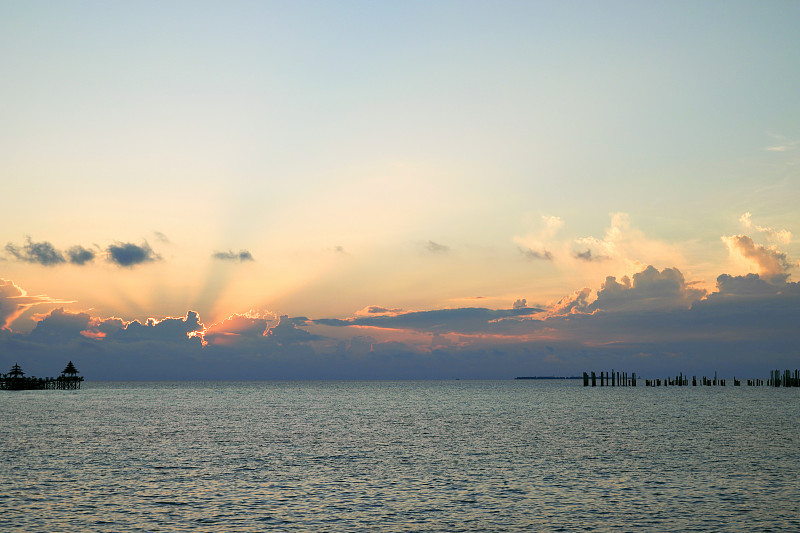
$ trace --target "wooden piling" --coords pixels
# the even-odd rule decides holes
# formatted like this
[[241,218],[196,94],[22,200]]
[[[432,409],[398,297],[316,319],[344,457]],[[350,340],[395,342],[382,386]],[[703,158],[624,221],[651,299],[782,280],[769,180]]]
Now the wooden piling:
[[[768,379],[755,378],[742,380],[733,375],[732,386],[739,387],[745,384],[749,386],[766,386],[778,388],[800,387],[800,369],[771,369]],[[638,379],[636,373],[630,373],[623,371],[610,370],[610,372],[600,371],[600,387],[620,387],[637,386]],[[689,376],[680,371],[677,375],[644,380],[644,387],[653,387],[690,386]],[[724,387],[728,386],[728,380],[719,376],[716,370],[712,377],[701,376],[698,380],[697,375],[692,376],[691,383],[692,387],[703,386]],[[75,384],[71,382],[65,382],[66,376],[62,374],[58,379],[48,378],[35,386],[39,388],[66,388],[68,383]],[[584,386],[588,388],[591,373],[591,387],[597,386],[597,372],[583,372],[582,376]],[[13,385],[6,384],[11,374],[6,376],[0,375],[0,389],[9,388]]]

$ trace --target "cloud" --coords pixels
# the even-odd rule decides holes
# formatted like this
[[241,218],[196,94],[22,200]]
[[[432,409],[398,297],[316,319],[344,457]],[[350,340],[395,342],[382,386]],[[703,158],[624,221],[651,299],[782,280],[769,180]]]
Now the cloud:
[[758,274],[750,274],[742,276],[720,275],[717,279],[717,291],[711,294],[705,299],[696,303],[691,310],[691,320],[694,328],[702,327],[706,329],[709,336],[724,336],[746,342],[759,342],[763,345],[781,346],[773,349],[775,353],[765,356],[771,358],[786,356],[797,357],[797,347],[800,342],[800,330],[797,326],[800,322],[800,283],[787,281],[782,277],[764,279]]
[[54,247],[51,243],[46,241],[40,242],[33,242],[30,237],[26,237],[26,243],[21,248],[9,242],[6,246],[6,250],[18,260],[31,263],[36,263],[45,266],[53,266],[67,262],[64,255]]
[[721,236],[731,255],[742,257],[757,268],[759,274],[765,278],[786,277],[788,271],[792,266],[786,254],[773,247],[767,247],[754,243],[753,239],[745,235]]
[[545,228],[543,234],[548,237],[552,238],[564,225],[563,221],[560,217],[548,215],[544,215],[541,217],[545,225]]
[[717,277],[717,293],[713,296],[718,297],[728,297],[732,296],[743,297],[752,297],[775,296],[781,291],[781,287],[786,285],[782,279],[777,283],[772,283],[762,278],[757,274],[752,273],[742,276],[732,276],[725,273]]
[[39,304],[48,304],[71,303],[66,301],[53,299],[46,296],[29,296],[23,289],[16,285],[13,281],[0,278],[0,329],[8,330],[11,324],[26,311],[32,307]]
[[106,340],[111,344],[115,342],[133,343],[140,342],[174,343],[187,341],[193,334],[202,332],[204,327],[195,311],[188,311],[185,317],[168,317],[159,319],[150,318],[143,324],[137,320],[128,322],[116,317],[102,319],[90,316],[87,312],[73,312],[58,308],[44,315],[35,316],[38,321],[36,326],[30,334],[30,340],[53,344],[63,343],[79,339]]
[[92,317],[88,328],[80,333],[88,338],[101,339],[120,330],[125,328],[128,322],[116,317],[112,317],[103,319]]
[[588,312],[589,305],[593,299],[593,291],[588,288],[584,288],[562,298],[548,309],[548,315],[554,316],[558,316],[571,314]]
[[242,249],[237,254],[230,250],[226,252],[216,252],[211,256],[215,259],[225,261],[237,261],[241,262],[250,261],[254,261],[252,254],[247,250]]
[[93,261],[96,255],[94,251],[85,248],[81,246],[73,246],[67,250],[67,255],[69,258],[69,262],[73,264],[82,266],[89,262]]
[[630,216],[623,212],[612,213],[610,224],[602,238],[587,236],[574,239],[568,248],[570,259],[576,267],[583,269],[591,269],[599,274],[601,268],[605,271],[613,270],[619,273],[624,272],[631,275],[649,264],[683,264],[683,257],[676,248],[663,242],[648,238],[644,233],[632,226]]
[[72,339],[77,339],[81,337],[81,332],[87,330],[89,326],[91,318],[89,314],[80,312],[76,313],[66,311],[62,308],[58,308],[53,310],[42,318],[30,334],[30,339],[38,342],[42,342],[50,344],[58,344],[66,342]]
[[779,152],[783,152],[788,151],[794,149],[795,146],[792,144],[780,144],[778,145],[773,145],[766,148],[765,149],[766,151]]
[[368,306],[356,312],[356,316],[384,315],[389,314],[395,315],[403,312],[403,309],[399,308],[389,308],[378,306]]
[[[19,246],[9,242],[5,248],[7,252],[20,261],[38,264],[45,266],[53,266],[68,263],[79,266],[83,266],[94,261],[97,255],[94,250],[78,245],[72,246],[65,252],[57,249],[49,241],[33,242],[30,237],[26,237],[26,244]],[[146,241],[141,245],[130,243],[117,243],[106,247],[109,261],[123,267],[131,267],[142,263],[160,260],[160,256],[154,252]],[[249,256],[249,252],[244,251],[240,253]],[[246,260],[243,256],[242,260]]]
[[167,236],[163,233],[159,231],[154,231],[153,234],[156,239],[157,240],[165,244],[170,244],[171,242]]
[[631,261],[630,254],[642,255],[649,254],[652,247],[640,232],[631,230],[630,219],[628,213],[612,213],[610,225],[607,229],[602,239],[592,236],[581,237],[574,239],[569,247],[571,259],[576,259],[581,263],[593,263],[615,259],[624,262],[636,262],[636,258]]
[[611,213],[610,223],[603,236],[559,236],[565,224],[559,217],[542,217],[543,228],[526,236],[516,236],[512,239],[518,246],[521,253],[530,260],[542,260],[557,264],[560,269],[573,269],[585,275],[599,276],[611,270],[619,274],[625,273],[631,275],[648,264],[662,264],[681,265],[685,262],[678,248],[659,241],[648,238],[643,232],[632,227],[630,217],[626,212]]
[[767,227],[754,224],[752,221],[752,216],[750,212],[745,212],[740,218],[739,220],[746,229],[754,229],[765,234],[769,240],[784,244],[789,244],[792,239],[792,233],[785,229],[777,230],[771,227]]
[[156,261],[162,259],[159,255],[155,253],[146,241],[142,245],[138,245],[131,243],[118,243],[108,246],[107,251],[109,254],[109,261],[122,267],[132,267],[144,263]]
[[775,139],[778,143],[772,145],[765,148],[766,151],[777,152],[785,152],[792,151],[796,150],[799,145],[800,147],[800,140],[792,140],[780,135],[774,135]]
[[368,317],[363,316],[346,319],[318,319],[311,321],[315,324],[338,327],[355,326],[363,326],[404,330],[409,330],[428,333],[461,333],[465,334],[482,333],[494,333],[503,334],[508,332],[507,326],[518,329],[503,320],[523,318],[538,313],[543,309],[523,307],[514,309],[498,310],[482,308],[461,308],[411,312]]
[[[464,308],[411,311],[370,305],[349,318],[308,318],[252,312],[235,314],[220,322],[206,327],[196,312],[188,311],[185,316],[127,322],[117,317],[101,318],[61,308],[34,317],[37,326],[29,333],[0,330],[0,368],[18,361],[31,373],[40,373],[35,364],[63,367],[64,359],[70,359],[92,379],[260,379],[441,378],[445,377],[502,378],[533,374],[578,374],[582,371],[613,367],[664,377],[664,372],[723,372],[757,377],[770,368],[795,368],[800,340],[800,285],[782,277],[719,275],[715,292],[706,295],[677,268],[647,267],[627,277],[608,276],[599,288],[577,290],[546,309],[530,308],[522,297],[510,309]],[[0,320],[6,321],[24,305],[53,302],[43,297],[29,297],[12,282],[0,281]]]
[[191,334],[202,332],[206,328],[200,321],[198,313],[190,310],[184,317],[168,317],[161,319],[150,318],[143,324],[137,320],[127,323],[124,328],[113,331],[107,338],[120,341],[135,342],[149,341],[154,342],[184,342],[195,336]]
[[623,213],[616,213],[612,218],[611,226],[607,229],[605,237],[602,240],[591,236],[579,238],[574,241],[582,250],[585,246],[585,251],[575,251],[572,256],[582,261],[589,262],[605,261],[621,255],[619,244],[623,239],[629,228],[629,220],[627,215]]
[[607,311],[612,309],[616,310],[689,308],[691,304],[705,296],[705,291],[701,289],[696,289],[687,284],[682,273],[676,268],[666,268],[659,272],[654,266],[648,266],[642,271],[635,274],[631,278],[624,276],[618,283],[615,277],[609,275],[597,294],[596,300],[587,307],[588,311],[600,310]]
[[25,292],[11,281],[0,278],[0,329],[8,329],[10,324],[23,312],[34,303],[27,296]]
[[443,254],[449,252],[450,248],[448,246],[437,243],[429,239],[424,245],[424,249],[428,252],[434,254]]
[[203,339],[207,344],[216,345],[226,345],[241,344],[245,339],[255,340],[264,336],[274,316],[261,316],[256,313],[247,313],[245,314],[234,314],[219,323],[212,325],[205,330],[202,335]]
[[598,261],[604,261],[610,258],[608,256],[596,255],[593,256],[590,248],[588,248],[583,252],[575,252],[574,257],[583,261],[589,262]]
[[541,222],[544,227],[538,234],[526,238],[516,237],[513,239],[519,246],[519,250],[528,260],[542,260],[552,262],[554,259],[554,255],[548,248],[558,231],[563,227],[564,223],[560,217],[548,215],[541,215]]
[[542,245],[539,249],[535,250],[531,248],[519,248],[520,252],[529,260],[543,260],[553,262],[553,256],[551,252],[545,249]]
[[278,324],[268,329],[266,333],[267,338],[276,342],[282,346],[312,341],[318,338],[318,337],[298,327],[308,322],[305,317],[296,317],[292,318],[287,315],[282,315],[279,320]]

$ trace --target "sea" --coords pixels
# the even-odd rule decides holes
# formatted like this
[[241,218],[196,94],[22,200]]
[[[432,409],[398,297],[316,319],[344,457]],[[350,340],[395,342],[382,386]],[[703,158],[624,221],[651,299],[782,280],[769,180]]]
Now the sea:
[[759,387],[584,387],[581,380],[511,380],[503,381],[377,381],[85,382],[78,391],[0,391],[0,530],[7,532],[109,532],[414,531],[437,532],[482,531],[612,531],[705,532],[800,531],[800,389]]

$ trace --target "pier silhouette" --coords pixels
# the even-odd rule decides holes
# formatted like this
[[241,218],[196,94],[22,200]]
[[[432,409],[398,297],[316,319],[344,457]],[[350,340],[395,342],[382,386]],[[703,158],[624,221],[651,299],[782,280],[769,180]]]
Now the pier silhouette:
[[0,390],[9,390],[13,391],[26,390],[75,390],[80,389],[80,385],[84,378],[78,375],[79,373],[71,360],[58,377],[54,378],[50,377],[40,378],[33,376],[26,377],[19,364],[15,363],[8,374],[0,374]]

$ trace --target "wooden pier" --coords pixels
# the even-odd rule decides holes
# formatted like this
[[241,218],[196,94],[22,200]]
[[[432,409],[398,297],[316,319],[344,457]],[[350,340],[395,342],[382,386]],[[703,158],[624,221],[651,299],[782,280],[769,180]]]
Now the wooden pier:
[[26,377],[18,364],[14,365],[8,374],[0,374],[0,390],[8,390],[12,391],[27,390],[75,390],[80,389],[80,385],[84,378],[82,376],[78,376],[78,372],[71,360],[59,376],[55,378],[49,377],[43,378],[39,378],[32,376]]
[[[583,372],[583,387],[593,386],[601,386],[620,387],[637,386],[637,378],[636,373],[618,372],[613,371],[609,372],[600,372],[599,377],[593,370],[591,373]],[[774,370],[770,372],[770,378],[766,380],[760,379],[746,379],[747,386],[794,387],[800,387],[800,370],[788,370]],[[676,386],[690,386],[689,376],[679,373],[678,376],[643,380],[646,387]],[[699,380],[696,375],[691,377],[691,386],[727,386],[727,380],[718,376],[716,371],[713,378],[701,376]],[[733,386],[742,386],[742,381],[733,376]]]

